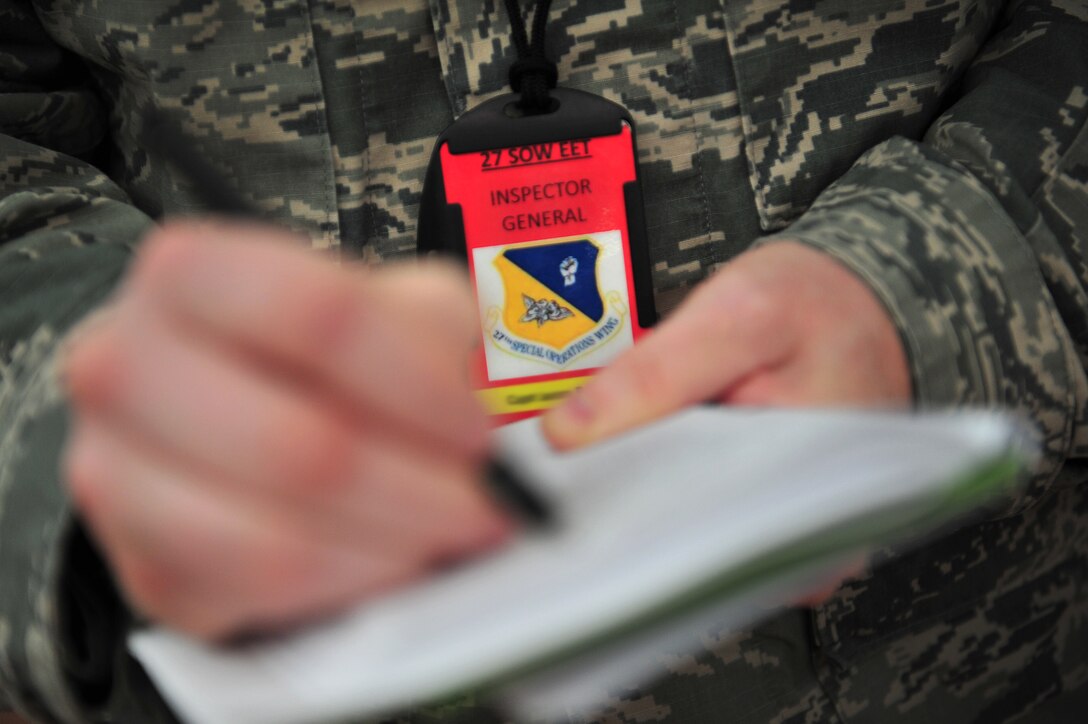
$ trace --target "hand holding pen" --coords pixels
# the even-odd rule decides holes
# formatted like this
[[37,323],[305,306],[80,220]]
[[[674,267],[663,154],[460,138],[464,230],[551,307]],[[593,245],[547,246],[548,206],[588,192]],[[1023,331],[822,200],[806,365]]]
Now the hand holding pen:
[[288,626],[342,609],[378,592],[429,574],[434,568],[502,544],[514,527],[481,482],[489,448],[489,430],[458,360],[463,359],[478,335],[475,306],[460,271],[433,265],[375,271],[330,261],[305,249],[305,240],[273,226],[223,218],[172,222],[147,237],[112,303],[71,335],[64,365],[75,420],[63,465],[73,499],[132,605],[149,618],[210,639]]

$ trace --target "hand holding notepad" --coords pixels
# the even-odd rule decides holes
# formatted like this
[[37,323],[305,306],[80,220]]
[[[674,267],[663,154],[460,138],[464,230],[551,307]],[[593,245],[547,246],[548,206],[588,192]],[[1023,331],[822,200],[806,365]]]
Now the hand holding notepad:
[[[365,605],[337,619],[287,637],[236,650],[215,648],[162,629],[134,634],[130,645],[172,705],[186,720],[199,723],[316,722],[384,714],[473,690],[515,690],[512,700],[564,707],[585,705],[585,681],[635,683],[654,649],[653,636],[681,636],[710,619],[743,626],[761,611],[799,593],[857,551],[937,529],[1006,488],[1029,455],[1008,419],[987,414],[923,415],[698,408],[575,454],[556,454],[542,441],[536,420],[517,424],[499,432],[503,454],[555,504],[558,524],[554,532],[529,534],[503,551]],[[528,676],[548,669],[548,677]]]

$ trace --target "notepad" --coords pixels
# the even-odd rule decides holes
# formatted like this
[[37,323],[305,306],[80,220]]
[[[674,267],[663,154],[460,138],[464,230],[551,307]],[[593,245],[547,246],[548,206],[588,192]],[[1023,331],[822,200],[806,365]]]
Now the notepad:
[[344,615],[275,640],[233,649],[214,647],[161,628],[132,634],[128,645],[178,714],[193,724],[264,724],[341,721],[389,714],[469,692],[496,692],[514,707],[530,707],[537,716],[592,705],[594,693],[609,685],[634,686],[652,667],[645,662],[662,636],[674,643],[712,621],[741,626],[804,589],[858,551],[915,537],[946,525],[1010,487],[1034,455],[1014,420],[986,412],[929,415],[836,411],[762,410],[700,407],[582,451],[557,455],[544,443],[536,419],[509,426],[498,433],[502,456],[555,506],[558,523],[553,530],[527,533],[504,549],[358,607]]

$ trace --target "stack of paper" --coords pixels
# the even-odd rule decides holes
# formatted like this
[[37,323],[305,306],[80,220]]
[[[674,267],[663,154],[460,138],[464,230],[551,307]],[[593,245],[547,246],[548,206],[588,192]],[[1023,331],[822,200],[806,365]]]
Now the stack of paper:
[[921,415],[848,412],[764,411],[701,407],[584,451],[559,455],[547,449],[534,419],[500,431],[503,456],[558,508],[555,530],[529,534],[502,551],[360,607],[341,618],[277,641],[231,650],[211,647],[162,629],[135,633],[129,645],[181,717],[197,724],[316,722],[380,715],[474,690],[504,690],[537,714],[586,705],[602,684],[635,685],[656,640],[667,635],[674,641],[711,620],[743,625],[767,606],[783,602],[858,551],[942,526],[1009,486],[1029,457],[1011,420],[991,414]]

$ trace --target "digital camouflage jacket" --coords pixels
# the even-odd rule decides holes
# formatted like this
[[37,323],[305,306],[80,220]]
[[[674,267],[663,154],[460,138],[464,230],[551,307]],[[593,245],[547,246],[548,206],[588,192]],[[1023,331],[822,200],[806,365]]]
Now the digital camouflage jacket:
[[[706,632],[702,656],[663,653],[655,663],[664,679],[643,691],[603,692],[595,720],[610,722],[1000,722],[1088,682],[1088,501],[1084,484],[1088,444],[1088,3],[1083,0],[556,0],[547,42],[563,85],[598,93],[628,107],[636,120],[657,303],[666,312],[713,270],[761,238],[791,237],[831,254],[871,285],[897,324],[910,357],[917,407],[980,405],[1016,409],[1031,421],[1045,455],[1023,493],[986,517],[914,552],[880,551],[877,571],[846,584],[817,611],[785,612],[747,633]],[[318,249],[375,263],[413,253],[422,177],[436,133],[465,110],[502,90],[513,54],[500,1],[484,0],[0,0],[0,701],[42,720],[148,722],[171,720],[122,646],[127,617],[57,483],[66,414],[53,363],[59,337],[114,287],[142,234],[162,215],[201,212],[188,187],[138,144],[141,111],[153,105],[179,114],[217,167],[272,218],[306,232]],[[470,701],[415,716],[484,721],[486,714]]]

